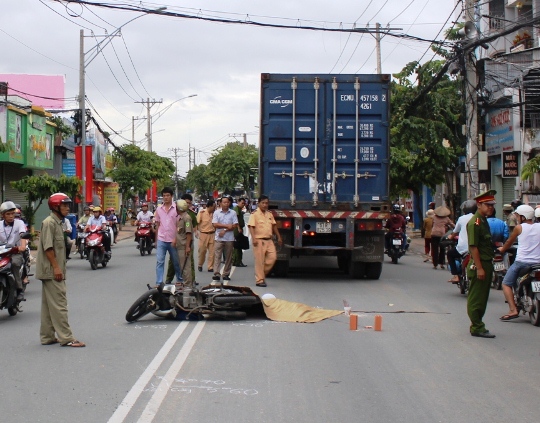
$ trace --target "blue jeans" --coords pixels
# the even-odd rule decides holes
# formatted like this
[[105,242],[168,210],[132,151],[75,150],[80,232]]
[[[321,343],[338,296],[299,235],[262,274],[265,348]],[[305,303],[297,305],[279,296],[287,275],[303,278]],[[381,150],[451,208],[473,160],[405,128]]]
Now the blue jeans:
[[156,276],[156,284],[160,285],[159,284],[163,282],[164,271],[165,257],[168,251],[172,260],[175,271],[177,283],[182,281],[181,271],[176,248],[172,246],[172,242],[166,242],[158,240],[156,249],[157,253]]
[[527,263],[516,261],[510,266],[502,282],[505,286],[515,287],[517,283],[518,275],[521,270],[532,266],[538,263]]

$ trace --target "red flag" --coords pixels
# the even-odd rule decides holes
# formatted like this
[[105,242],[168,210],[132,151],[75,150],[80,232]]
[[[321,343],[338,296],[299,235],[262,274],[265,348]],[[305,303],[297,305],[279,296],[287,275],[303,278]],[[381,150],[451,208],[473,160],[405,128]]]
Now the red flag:
[[[76,172],[76,176],[80,179],[78,180],[82,180],[82,147],[80,146],[75,146],[75,158]],[[79,190],[79,196],[76,197],[75,200],[76,203],[80,203],[82,201],[80,199],[82,196],[81,190]]]
[[157,203],[157,184],[156,180],[152,180],[152,202]]

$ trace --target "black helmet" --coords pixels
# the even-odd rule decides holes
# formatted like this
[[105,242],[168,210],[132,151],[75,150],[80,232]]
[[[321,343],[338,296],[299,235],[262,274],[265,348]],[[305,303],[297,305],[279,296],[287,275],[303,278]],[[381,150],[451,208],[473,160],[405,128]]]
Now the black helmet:
[[461,208],[463,214],[475,213],[477,210],[477,204],[475,200],[465,200],[467,201],[463,202],[460,208]]
[[397,213],[401,212],[401,209],[399,204],[394,204],[393,207],[394,212],[398,212]]

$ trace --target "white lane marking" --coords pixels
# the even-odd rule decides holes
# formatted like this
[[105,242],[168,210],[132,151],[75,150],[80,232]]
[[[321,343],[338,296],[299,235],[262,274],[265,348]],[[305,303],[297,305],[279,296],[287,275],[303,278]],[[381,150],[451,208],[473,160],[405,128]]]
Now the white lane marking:
[[205,325],[206,321],[199,321],[184,344],[173,363],[161,381],[156,391],[150,400],[138,421],[138,423],[151,423],[155,417],[169,389],[169,380],[174,380],[185,362],[197,340]]
[[123,422],[148,383],[160,366],[178,339],[187,327],[189,323],[187,322],[182,322],[169,338],[136,382],[110,418],[108,423],[119,423]]

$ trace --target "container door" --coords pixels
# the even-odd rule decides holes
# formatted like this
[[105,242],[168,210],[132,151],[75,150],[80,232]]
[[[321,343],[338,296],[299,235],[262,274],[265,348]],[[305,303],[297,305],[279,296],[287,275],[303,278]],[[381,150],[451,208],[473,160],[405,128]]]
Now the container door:
[[273,82],[264,86],[263,105],[263,121],[264,139],[262,155],[265,185],[271,191],[265,192],[274,201],[307,201],[312,202],[321,189],[324,172],[320,167],[321,161],[319,157],[322,150],[318,144],[324,132],[321,122],[324,90],[315,78],[309,82],[298,82],[292,78],[284,82]]
[[326,170],[325,181],[329,189],[331,203],[342,202],[370,202],[387,200],[388,184],[388,158],[389,154],[388,139],[388,111],[389,107],[388,84],[383,84],[379,81],[363,82],[361,80],[341,82],[338,78],[326,85],[326,130],[325,134],[326,158],[325,166]]

